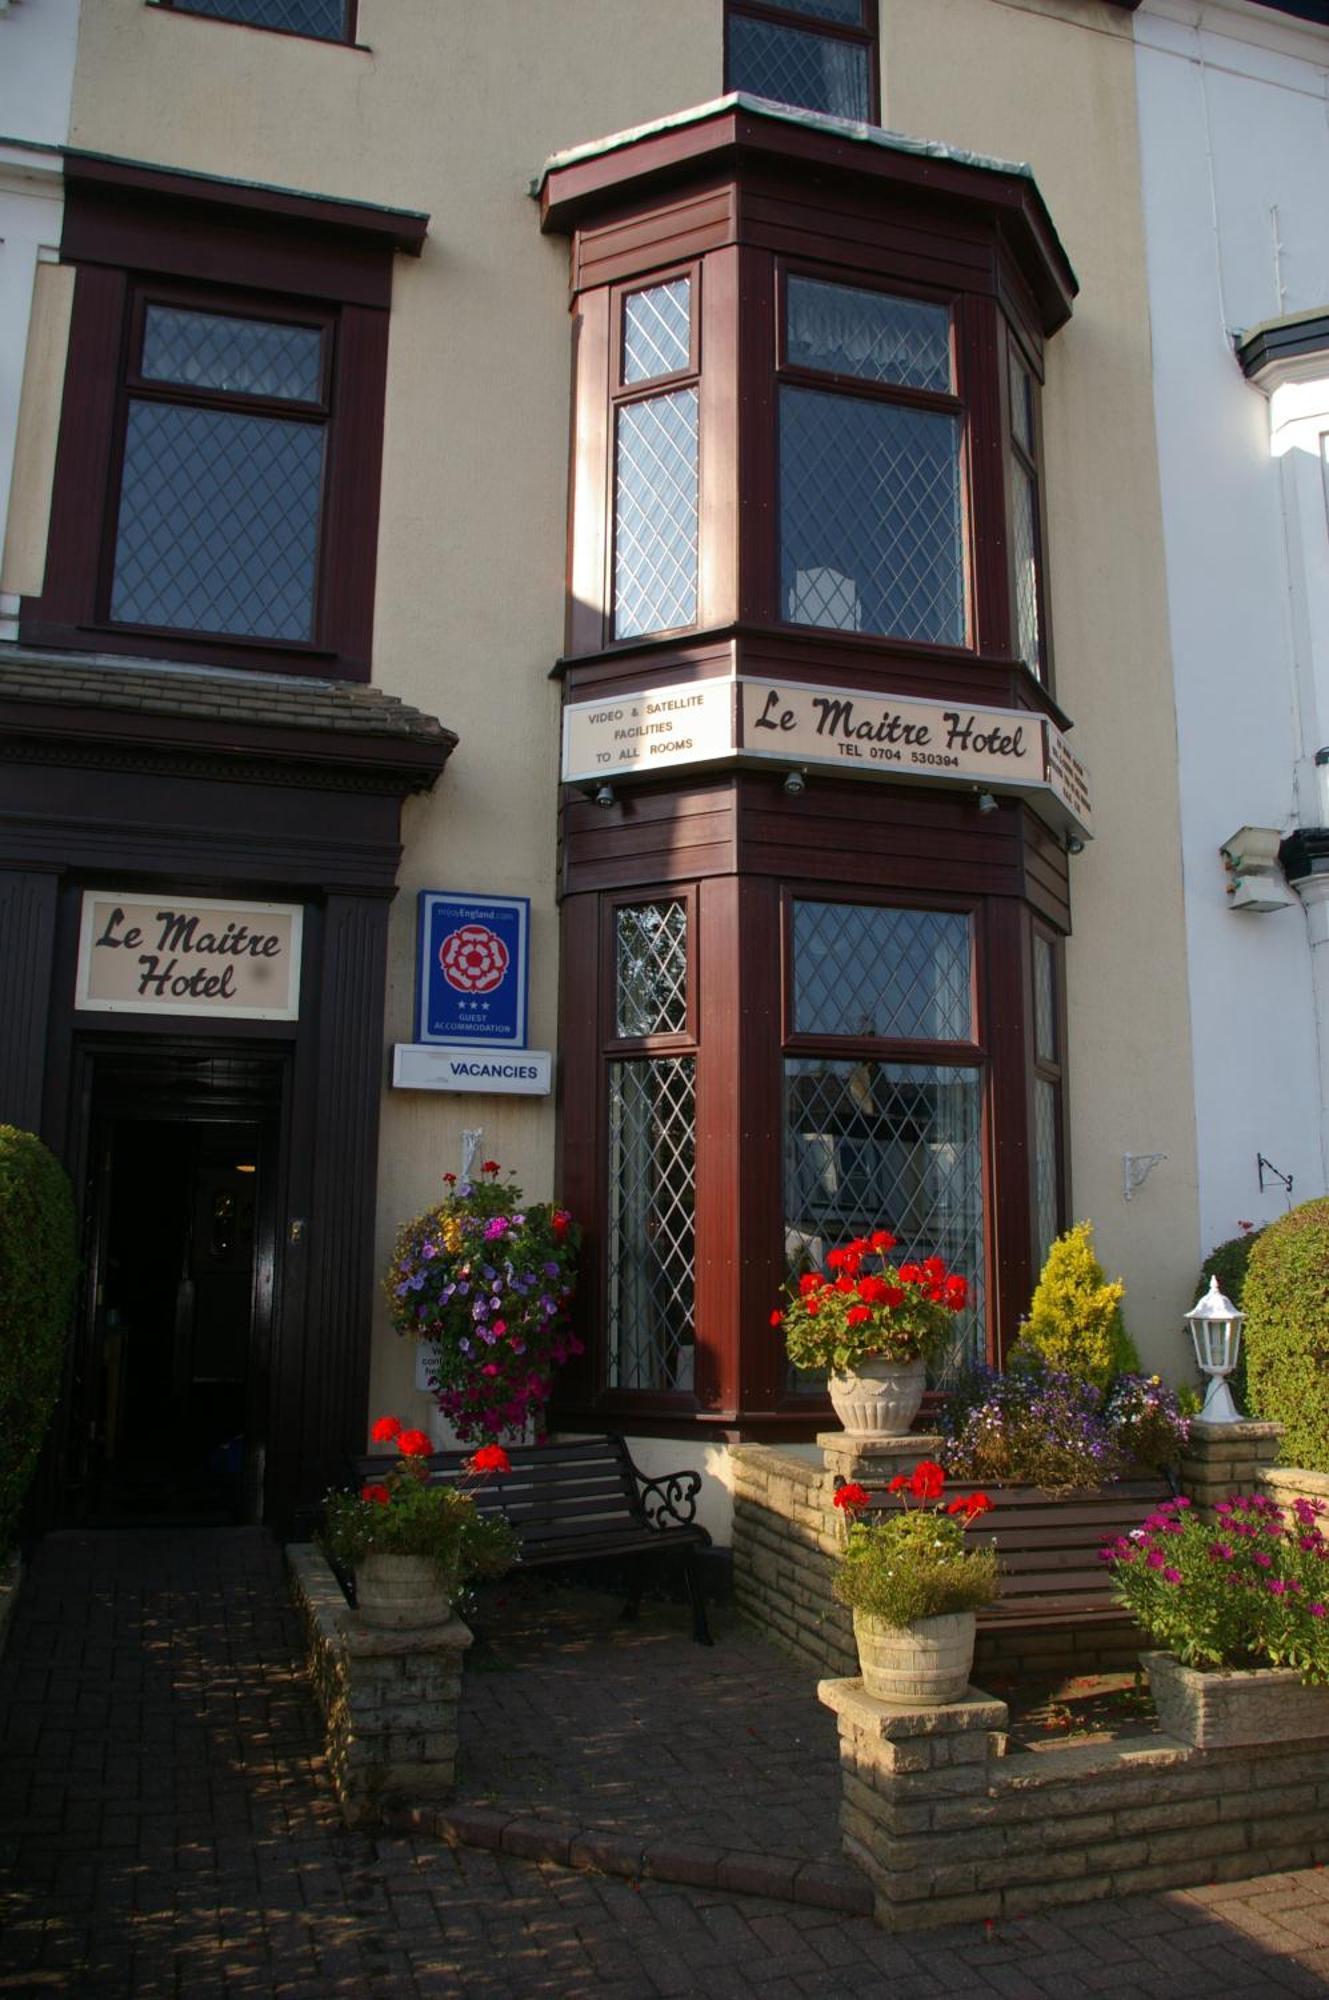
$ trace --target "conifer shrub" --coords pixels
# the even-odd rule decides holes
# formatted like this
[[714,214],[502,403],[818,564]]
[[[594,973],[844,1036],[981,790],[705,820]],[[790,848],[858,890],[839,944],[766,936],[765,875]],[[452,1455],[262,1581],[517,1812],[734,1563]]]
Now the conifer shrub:
[[1245,1341],[1251,1403],[1263,1418],[1285,1425],[1281,1456],[1285,1463],[1329,1473],[1329,1197],[1302,1204],[1267,1227],[1251,1252],[1241,1299],[1246,1316]]
[[0,1124],[0,1555],[10,1547],[17,1530],[19,1514],[59,1391],[64,1340],[76,1271],[75,1207],[69,1180],[58,1161],[33,1134]]
[[1032,1299],[1030,1311],[1009,1360],[1015,1368],[1031,1358],[1054,1372],[1092,1383],[1101,1390],[1117,1375],[1139,1371],[1139,1358],[1124,1326],[1121,1308],[1124,1286],[1120,1280],[1109,1281],[1094,1252],[1092,1224],[1082,1221],[1053,1242]]

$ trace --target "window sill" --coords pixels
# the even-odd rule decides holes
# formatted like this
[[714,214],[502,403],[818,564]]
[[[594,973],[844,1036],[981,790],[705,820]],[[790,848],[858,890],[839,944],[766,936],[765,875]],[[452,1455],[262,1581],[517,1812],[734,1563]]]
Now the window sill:
[[271,675],[366,682],[371,678],[369,662],[348,658],[324,648],[295,648],[246,639],[209,640],[186,634],[163,634],[88,623],[69,625],[33,617],[31,600],[25,600],[18,627],[22,644],[79,653],[110,655],[206,666]]

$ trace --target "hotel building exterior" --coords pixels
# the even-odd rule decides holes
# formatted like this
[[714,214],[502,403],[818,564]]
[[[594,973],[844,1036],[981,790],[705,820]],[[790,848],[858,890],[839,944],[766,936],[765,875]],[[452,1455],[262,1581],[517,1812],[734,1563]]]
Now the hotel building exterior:
[[[791,1376],[769,1321],[788,1262],[879,1222],[974,1278],[967,1349],[996,1355],[1012,1338],[1050,1236],[1088,1214],[1146,1361],[1176,1375],[1200,1241],[1173,691],[1151,361],[1132,8],[1096,0],[272,0],[85,0],[77,30],[55,261],[2,281],[28,326],[1,583],[10,623],[0,649],[0,1117],[39,1130],[71,1168],[83,1205],[87,1267],[50,1493],[66,1519],[126,1509],[163,1433],[193,1440],[159,1484],[278,1523],[317,1497],[380,1408],[420,1415],[414,1357],[388,1328],[378,1286],[398,1224],[431,1203],[472,1135],[535,1197],[557,1193],[587,1226],[579,1363],[558,1385],[560,1427],[627,1432],[642,1463],[703,1466],[709,1523],[725,1539],[727,1447],[738,1439],[809,1439],[827,1420],[818,1385]],[[529,908],[526,1033],[505,1066],[552,1090],[443,1089],[416,994],[421,893]],[[0,37],[37,34],[53,0],[15,0]]]

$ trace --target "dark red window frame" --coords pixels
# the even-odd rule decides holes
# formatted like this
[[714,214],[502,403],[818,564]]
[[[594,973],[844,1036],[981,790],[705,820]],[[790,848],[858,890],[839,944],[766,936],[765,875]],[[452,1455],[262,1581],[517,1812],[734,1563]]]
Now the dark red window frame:
[[[370,676],[389,314],[393,252],[420,253],[428,218],[70,154],[66,160],[66,206],[61,258],[77,268],[43,587],[21,604],[20,637],[35,645],[366,681]],[[328,329],[328,426],[315,631],[310,643],[115,624],[107,615],[126,403],[137,361],[136,327],[146,299],[186,304],[225,315],[294,320]]]
[[148,0],[158,9],[216,22],[224,26],[235,26],[284,36],[290,39],[312,41],[333,47],[356,46],[359,0],[345,0],[346,21],[343,33],[336,37],[312,35],[305,31],[268,23],[250,21],[204,12],[189,0]]

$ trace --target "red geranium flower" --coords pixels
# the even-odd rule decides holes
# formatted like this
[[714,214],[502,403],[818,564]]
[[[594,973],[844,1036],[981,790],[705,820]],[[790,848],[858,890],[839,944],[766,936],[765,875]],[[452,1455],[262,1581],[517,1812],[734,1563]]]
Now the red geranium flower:
[[389,1443],[398,1438],[402,1427],[399,1419],[394,1416],[385,1416],[375,1421],[371,1429],[371,1440],[377,1443]]
[[948,1505],[947,1513],[953,1516],[963,1513],[967,1524],[991,1509],[993,1503],[985,1493],[977,1492],[969,1495],[959,1496]]
[[905,1303],[906,1293],[899,1287],[887,1285],[884,1294],[884,1302],[889,1308],[894,1309]]
[[390,1505],[390,1492],[387,1486],[379,1482],[373,1482],[363,1486],[360,1493],[361,1500],[379,1505]]
[[472,1456],[469,1462],[469,1469],[475,1472],[507,1472],[511,1470],[510,1458],[504,1448],[496,1444],[488,1444],[479,1448]]
[[810,1272],[802,1275],[799,1279],[799,1292],[805,1297],[822,1289],[826,1281],[819,1273]]
[[905,1284],[917,1284],[923,1282],[923,1271],[917,1263],[910,1262],[900,1265],[898,1275]]
[[922,1269],[930,1283],[937,1284],[946,1276],[946,1268],[943,1260],[935,1255],[923,1260]]
[[885,1280],[879,1276],[869,1275],[860,1280],[858,1286],[859,1297],[869,1304],[879,1304],[885,1302],[889,1288]]
[[919,1499],[929,1503],[939,1499],[945,1483],[944,1470],[937,1462],[925,1459],[916,1464],[908,1481],[910,1491]]
[[783,1322],[783,1315],[779,1310],[775,1310],[770,1314],[769,1323],[772,1327],[779,1327]]
[[888,1490],[893,1493],[901,1491],[910,1484],[908,1475],[901,1473],[893,1477],[889,1483]]
[[442,1176],[444,1183],[450,1187],[456,1185],[457,1181],[457,1174],[450,1172],[445,1172]]
[[481,1169],[482,1173],[496,1176],[501,1170],[499,1162],[491,1160],[482,1162]]
[[398,1450],[406,1457],[428,1457],[433,1449],[431,1441],[427,1433],[419,1429],[401,1430],[397,1439]]
[[849,1309],[846,1316],[847,1322],[851,1326],[863,1324],[871,1318],[870,1308],[862,1304]]
[[897,1246],[897,1238],[886,1229],[874,1231],[869,1240],[871,1249],[878,1252],[884,1252]]
[[833,1506],[848,1511],[854,1511],[865,1508],[870,1505],[870,1495],[864,1487],[854,1482],[848,1482],[836,1490],[833,1497]]

